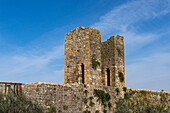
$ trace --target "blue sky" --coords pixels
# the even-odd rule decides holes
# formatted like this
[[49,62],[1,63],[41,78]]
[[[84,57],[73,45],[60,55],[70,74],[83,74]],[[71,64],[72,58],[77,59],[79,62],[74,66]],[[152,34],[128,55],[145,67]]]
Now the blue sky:
[[102,41],[104,41],[112,35],[121,35],[125,37],[125,50],[126,58],[125,56],[126,74],[126,86],[130,88],[157,90],[163,89],[166,91],[170,91],[170,20],[170,0],[61,0],[31,0],[27,1],[19,0],[11,1],[13,0],[0,0],[0,80],[5,82],[21,82],[25,83],[36,82],[46,82],[50,83],[63,84],[64,78],[64,35],[75,28],[80,26],[96,28],[101,31],[102,37]]

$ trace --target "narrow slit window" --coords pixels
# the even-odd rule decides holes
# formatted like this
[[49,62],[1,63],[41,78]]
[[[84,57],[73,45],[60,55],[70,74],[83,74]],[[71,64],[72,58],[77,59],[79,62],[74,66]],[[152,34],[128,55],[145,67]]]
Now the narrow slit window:
[[81,66],[82,76],[82,82],[84,85],[84,64],[82,62]]
[[110,69],[108,67],[106,71],[107,71],[107,86],[110,86]]

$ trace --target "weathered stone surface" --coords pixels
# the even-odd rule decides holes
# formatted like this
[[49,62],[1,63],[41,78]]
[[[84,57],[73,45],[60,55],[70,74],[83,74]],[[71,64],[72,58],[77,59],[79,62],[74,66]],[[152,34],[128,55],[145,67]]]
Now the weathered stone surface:
[[[98,30],[88,27],[89,28],[79,27],[73,30],[69,33],[65,35],[65,64],[64,69],[65,67],[64,73],[65,71],[64,78],[64,83],[79,83],[79,84],[83,82],[82,80],[84,77],[84,84],[99,85],[113,86],[122,89],[123,86],[125,86],[125,81],[120,82],[118,73],[122,71],[125,80],[125,76],[124,55],[124,37],[117,35],[119,36],[113,36],[105,42],[101,42],[101,34]],[[94,67],[93,60],[95,60],[94,63],[98,63],[96,69],[92,67]],[[82,63],[84,66],[84,76],[83,78],[82,66],[81,68]],[[110,77],[108,80],[108,74],[107,69],[108,69],[110,73]]]
[[[164,104],[165,108],[168,108],[170,104],[170,93],[164,92],[153,91],[147,90],[143,90],[127,88],[127,91],[125,92],[121,90],[122,92],[117,93],[115,90],[116,88],[111,86],[95,85],[74,84],[57,85],[55,84],[36,83],[34,84],[23,84],[22,87],[23,91],[26,95],[28,97],[35,101],[36,99],[43,107],[45,112],[49,110],[53,105],[57,111],[57,113],[62,110],[62,113],[84,113],[82,112],[87,110],[92,112],[90,113],[95,113],[97,109],[101,113],[103,112],[104,108],[97,100],[98,98],[94,96],[94,89],[99,89],[104,91],[110,95],[111,97],[110,104],[111,102],[112,108],[109,110],[108,106],[104,109],[107,110],[107,113],[113,113],[115,110],[115,101],[119,99],[120,97],[124,98],[124,94],[128,94],[130,99],[125,102],[130,105],[134,106],[140,103],[141,109],[144,104],[163,106]],[[94,104],[94,106],[90,106],[90,98],[93,97],[92,101]],[[83,101],[87,98],[87,104]],[[162,95],[164,95],[164,99],[162,101]]]

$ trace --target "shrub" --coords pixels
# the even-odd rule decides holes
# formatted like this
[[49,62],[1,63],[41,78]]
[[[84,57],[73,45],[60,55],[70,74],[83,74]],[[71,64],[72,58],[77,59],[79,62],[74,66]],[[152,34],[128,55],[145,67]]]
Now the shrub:
[[103,113],[107,113],[107,109],[106,111],[104,108]]
[[117,96],[118,95],[120,91],[119,92],[119,88],[116,88],[115,91],[117,92]]
[[68,110],[68,106],[67,105],[63,105],[63,109],[66,110]]
[[123,87],[123,91],[126,92],[127,90],[127,88],[125,87]]
[[89,104],[92,108],[94,106],[95,104],[95,102],[94,104],[91,100]]
[[112,107],[112,105],[109,101],[108,106],[110,111]]
[[86,103],[87,105],[88,100],[89,99],[85,98],[83,100],[85,105]]
[[91,111],[87,110],[85,111],[82,112],[84,113],[91,113]]
[[50,110],[46,113],[56,113],[56,107],[54,106],[50,106]]
[[99,110],[96,110],[95,113],[99,113]]
[[123,99],[121,97],[116,103],[116,112],[114,113],[130,113],[129,110],[128,106],[125,104]]
[[[101,102],[101,106],[102,104],[105,109],[107,106],[108,101],[109,102],[111,98],[109,94],[110,93],[106,93],[102,90],[94,89],[94,96],[99,98],[97,100],[100,104]],[[109,107],[109,106],[108,105],[108,107]]]
[[119,76],[120,82],[123,82],[124,80],[124,74],[121,72],[119,72]]
[[43,108],[36,102],[33,103],[30,99],[26,98],[26,96],[25,95],[21,93],[21,94],[17,96],[9,92],[6,96],[5,98],[2,94],[1,92],[0,95],[0,113],[43,113]]
[[96,60],[95,55],[93,55],[92,58],[92,68],[96,70],[98,65],[100,66],[100,62]]

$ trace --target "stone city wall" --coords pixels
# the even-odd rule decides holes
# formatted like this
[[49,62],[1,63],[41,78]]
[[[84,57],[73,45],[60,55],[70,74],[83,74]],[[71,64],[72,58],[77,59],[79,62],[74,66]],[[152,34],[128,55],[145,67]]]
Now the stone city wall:
[[102,103],[97,102],[98,97],[95,97],[94,95],[94,91],[95,89],[99,89],[104,92],[109,94],[111,98],[106,104],[108,104],[110,101],[112,107],[110,109],[107,107],[104,109],[111,113],[112,112],[114,107],[115,107],[115,91],[113,87],[102,86],[98,86],[79,84],[70,84],[60,85],[52,84],[38,83],[34,83],[32,84],[24,84],[22,85],[22,89],[25,95],[33,100],[37,100],[44,109],[45,111],[49,111],[52,107],[56,109],[57,113],[61,112],[64,113],[82,113],[85,111],[91,111],[91,113],[95,113],[96,111],[103,112],[104,108],[104,106],[100,104]]
[[[132,108],[136,105],[135,109],[137,109],[137,106],[140,106],[140,110],[141,109],[147,105],[154,105],[157,107],[164,107],[161,109],[169,109],[170,111],[170,93],[164,92],[152,91],[146,90],[142,90],[127,88],[127,90],[122,92],[121,91],[121,90],[117,91],[114,87],[108,86],[97,86],[93,85],[75,84],[69,84],[61,85],[51,84],[39,83],[36,83],[32,84],[23,84],[22,87],[23,92],[25,93],[27,97],[31,98],[33,100],[37,100],[43,107],[45,111],[49,111],[52,107],[56,109],[57,113],[82,113],[85,111],[89,111],[92,113],[96,113],[94,112],[99,111],[99,113],[103,113],[103,109],[107,111],[107,113],[112,113],[114,112],[116,107],[115,102],[119,100],[120,97],[125,99],[126,104]],[[110,95],[111,99],[102,105],[102,103],[99,98],[95,95],[95,91],[93,91],[98,89],[105,92],[100,93],[100,95],[103,95],[103,93],[107,94],[108,93]],[[109,103],[110,103],[112,107],[110,109],[109,107]]]

